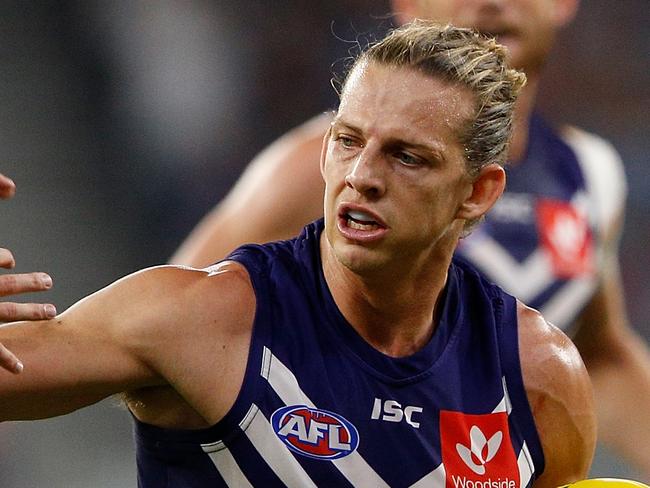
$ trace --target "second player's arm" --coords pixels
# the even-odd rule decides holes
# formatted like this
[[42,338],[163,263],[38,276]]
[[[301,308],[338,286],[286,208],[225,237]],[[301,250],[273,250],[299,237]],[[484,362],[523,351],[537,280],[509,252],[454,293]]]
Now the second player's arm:
[[600,441],[613,448],[640,471],[645,479],[650,479],[650,447],[647,442],[650,435],[650,350],[646,342],[633,330],[628,322],[618,260],[618,237],[615,233],[609,237],[599,289],[579,319],[577,333],[574,340],[585,362],[594,387]]
[[331,121],[331,114],[323,114],[293,130],[272,144],[254,159],[231,191],[196,227],[170,260],[172,263],[203,267],[225,257],[230,252],[241,244],[252,242],[260,243],[293,237],[306,224],[322,215],[324,186],[319,167],[319,161],[323,138]]

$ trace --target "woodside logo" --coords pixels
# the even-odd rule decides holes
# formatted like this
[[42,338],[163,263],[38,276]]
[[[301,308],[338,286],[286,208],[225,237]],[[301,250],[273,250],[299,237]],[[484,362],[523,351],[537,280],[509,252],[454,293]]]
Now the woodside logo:
[[451,411],[440,411],[440,427],[442,460],[445,467],[448,482],[447,486],[455,488],[516,488],[519,484],[519,471],[516,457],[510,436],[507,413],[501,412],[477,415]]
[[498,478],[496,481],[490,478],[484,481],[474,481],[470,480],[465,477],[452,476],[452,480],[455,488],[516,488],[516,484],[514,480],[510,479],[504,479]]

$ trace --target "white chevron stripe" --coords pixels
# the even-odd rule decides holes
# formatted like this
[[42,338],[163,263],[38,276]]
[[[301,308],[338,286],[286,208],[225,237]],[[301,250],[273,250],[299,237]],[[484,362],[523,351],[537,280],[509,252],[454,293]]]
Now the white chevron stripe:
[[493,410],[491,413],[499,413],[504,412],[510,415],[512,408],[511,400],[510,400],[507,387],[505,376],[502,376],[502,384],[504,395],[502,399],[499,403]]
[[[253,404],[244,418],[240,423],[240,426],[256,449],[269,466],[287,487],[316,487],[316,486],[299,463],[277,437],[270,424],[264,415],[258,415],[260,409]],[[202,449],[208,454],[228,486],[248,488],[252,486],[240,468],[229,450],[221,440],[216,442],[202,445]]]
[[313,403],[300,387],[295,376],[282,362],[275,357],[269,349],[265,347],[264,350],[265,360],[268,356],[268,375],[266,378],[270,385],[286,405],[304,405],[314,409],[316,407]]
[[[268,359],[268,371],[267,380],[272,387],[286,405],[304,405],[315,408],[313,403],[300,387],[295,376],[271,351],[265,348],[263,359],[263,363]],[[359,453],[356,451],[345,457],[331,461],[348,480],[357,488],[375,488],[388,487],[385,481],[373,470]]]
[[505,397],[504,397],[491,413],[500,413],[507,412],[506,400]]
[[202,446],[204,450],[209,456],[220,474],[224,480],[227,486],[247,488],[253,488],[252,486],[241,470],[227,447],[221,443],[221,448],[214,450],[207,450],[217,446],[215,442],[211,447]]
[[503,376],[502,379],[502,384],[504,392],[504,398],[506,405],[506,411],[508,415],[510,415],[512,411],[512,404],[509,395],[505,376]]
[[569,282],[559,290],[555,294],[540,310],[545,319],[549,322],[560,327],[566,326],[567,322],[575,317],[576,311],[576,304],[581,304],[585,303],[598,285],[597,276],[590,276],[580,279],[576,279]]
[[446,473],[444,465],[441,463],[436,469],[425,476],[411,486],[410,488],[445,488],[446,478]]
[[[525,488],[528,484],[535,470],[534,463],[524,439],[523,445],[517,460],[520,483],[520,488]],[[499,405],[505,404],[505,410],[500,411],[506,411],[509,416],[512,411],[512,404],[509,395],[505,375],[502,379],[504,394],[504,398]]]
[[565,127],[562,133],[562,138],[573,149],[584,175],[591,201],[596,227],[600,232],[606,232],[620,215],[624,208],[627,189],[624,166],[619,155],[610,143],[594,135],[573,127]]
[[269,421],[262,415],[255,415],[248,428],[246,434],[253,445],[274,472],[288,488],[317,487],[296,459],[276,435]]
[[553,282],[552,268],[549,256],[540,248],[530,255],[524,262],[520,263],[513,258],[497,241],[484,234],[478,234],[474,237],[469,236],[463,244],[462,252],[473,263],[490,279],[498,284],[501,288],[525,302],[529,301],[541,292]]
[[[539,248],[529,256],[521,263],[514,259],[506,249],[489,235],[478,230],[461,242],[462,252],[485,274],[507,292],[525,302],[530,301],[554,282],[553,268],[550,257],[543,248]],[[576,210],[588,217],[589,203],[588,195],[583,191],[579,191],[573,196],[571,203]],[[570,303],[571,298],[567,298],[563,303]]]
[[517,460],[519,472],[520,484],[520,488],[525,488],[529,483],[531,478],[534,471],[534,464],[526,443],[524,440],[522,448]]

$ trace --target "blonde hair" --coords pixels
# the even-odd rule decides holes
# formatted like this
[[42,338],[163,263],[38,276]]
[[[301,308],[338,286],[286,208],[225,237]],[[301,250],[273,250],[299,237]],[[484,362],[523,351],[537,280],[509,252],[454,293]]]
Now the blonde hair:
[[430,21],[417,20],[399,28],[392,30],[386,38],[371,45],[355,61],[348,75],[360,64],[369,61],[389,66],[413,68],[433,77],[439,77],[449,82],[469,88],[476,97],[476,111],[459,136],[464,148],[468,172],[475,176],[481,168],[491,163],[504,164],[511,135],[514,105],[518,94],[527,79],[523,73],[507,67],[505,49],[493,39],[485,37],[470,29],[438,24]]

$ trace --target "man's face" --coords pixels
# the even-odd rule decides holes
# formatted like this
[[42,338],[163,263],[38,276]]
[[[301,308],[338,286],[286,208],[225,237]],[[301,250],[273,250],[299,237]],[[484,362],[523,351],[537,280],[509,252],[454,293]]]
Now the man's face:
[[473,111],[474,101],[472,93],[468,90],[425,75],[413,69],[388,67],[373,63],[359,65],[352,73],[343,92],[338,113],[325,140],[322,159],[322,170],[326,185],[325,200],[326,236],[337,259],[350,269],[359,272],[381,269],[402,257],[404,265],[424,264],[429,256],[435,254],[439,243],[462,227],[459,211],[461,204],[471,193],[471,179],[467,173],[459,133]]
[[571,19],[576,4],[575,0],[401,0],[395,0],[394,5],[397,12],[408,11],[409,16],[437,21],[443,23],[449,22],[460,27],[472,27],[483,33],[495,36],[499,42],[507,47],[512,66],[531,74],[539,71],[549,53],[557,31]]

